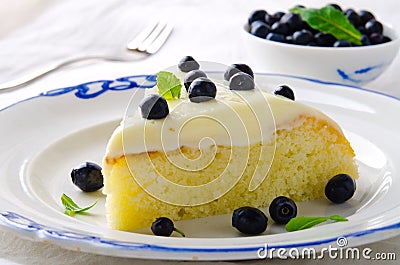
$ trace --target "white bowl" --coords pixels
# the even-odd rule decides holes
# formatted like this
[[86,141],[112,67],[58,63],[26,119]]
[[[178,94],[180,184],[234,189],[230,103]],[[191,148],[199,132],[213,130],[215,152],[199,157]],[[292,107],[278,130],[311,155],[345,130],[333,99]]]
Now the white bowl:
[[393,40],[383,44],[367,46],[334,48],[332,47],[322,47],[295,45],[276,42],[260,38],[249,33],[246,25],[242,30],[244,47],[249,59],[249,64],[257,71],[285,74],[312,78],[330,82],[350,84],[351,85],[360,86],[372,81],[382,74],[385,70],[393,61],[398,51],[400,43],[399,36],[392,27],[384,25],[384,34]]

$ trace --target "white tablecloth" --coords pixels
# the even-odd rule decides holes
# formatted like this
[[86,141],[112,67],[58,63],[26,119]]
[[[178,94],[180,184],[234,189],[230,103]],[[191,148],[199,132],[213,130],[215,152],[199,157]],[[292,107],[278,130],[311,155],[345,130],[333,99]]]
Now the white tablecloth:
[[[54,73],[42,79],[48,85],[42,88],[40,80],[21,89],[0,93],[0,109],[13,102],[36,94],[40,91],[74,84],[99,78],[110,78],[136,73],[152,73],[167,66],[174,65],[183,55],[193,55],[197,60],[212,61],[228,64],[247,61],[242,49],[239,36],[239,29],[251,11],[261,7],[271,12],[285,10],[301,2],[286,0],[245,1],[233,0],[208,1],[204,0],[171,0],[167,1],[155,0],[106,0],[102,1],[88,0],[0,0],[0,16],[2,20],[0,27],[0,83],[19,76],[24,73],[47,62],[55,61],[79,54],[99,54],[136,56],[131,54],[125,54],[124,44],[145,25],[155,18],[165,18],[176,24],[173,33],[165,46],[157,54],[142,61],[123,63],[98,62],[94,65],[76,65]],[[165,264],[160,261],[148,261],[101,256],[64,250],[50,243],[34,242],[21,239],[9,232],[0,232],[0,264]],[[336,1],[346,7],[359,7],[372,10],[381,20],[400,28],[398,0],[375,1],[369,0],[356,2],[347,0]],[[400,71],[400,59],[398,55],[391,67],[379,78],[365,87],[385,92],[400,97],[400,88],[397,82],[396,74]],[[400,236],[368,245],[375,252],[392,252],[400,254]],[[304,0],[304,5],[319,7],[331,1]],[[263,264],[271,261],[259,260],[255,261],[227,262],[223,264]],[[288,261],[274,259],[273,264],[286,264]],[[351,260],[355,264],[366,264],[365,260]],[[319,263],[329,264],[335,261],[330,259],[325,259]],[[309,264],[317,261],[301,260],[300,264]],[[83,69],[91,69],[83,74],[79,74]],[[195,264],[208,264],[208,262],[198,262]],[[263,72],[260,67],[256,72]]]

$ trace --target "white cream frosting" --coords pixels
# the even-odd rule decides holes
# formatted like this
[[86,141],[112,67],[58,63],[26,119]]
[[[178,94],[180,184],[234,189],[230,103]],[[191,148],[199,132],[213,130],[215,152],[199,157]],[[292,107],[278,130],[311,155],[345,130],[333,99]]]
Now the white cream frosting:
[[[249,91],[231,91],[223,84],[217,84],[217,95],[215,99],[206,102],[196,103],[190,101],[184,88],[180,99],[168,101],[170,114],[165,118],[157,120],[147,120],[141,117],[139,108],[133,116],[126,117],[115,130],[108,143],[106,154],[106,158],[117,158],[123,155],[155,151],[168,151],[175,150],[183,146],[198,148],[205,148],[211,145],[238,146],[244,146],[269,140],[276,130],[294,128],[300,117],[315,117],[326,121],[339,131],[341,131],[338,125],[331,119],[321,112],[309,106],[278,96],[257,89]],[[156,87],[145,93],[157,93]]]

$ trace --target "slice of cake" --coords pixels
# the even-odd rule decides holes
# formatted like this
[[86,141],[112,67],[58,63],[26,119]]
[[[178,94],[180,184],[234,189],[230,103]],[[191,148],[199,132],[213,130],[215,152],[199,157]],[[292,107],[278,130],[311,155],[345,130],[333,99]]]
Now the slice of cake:
[[[267,207],[276,196],[284,195],[298,202],[323,197],[325,185],[331,177],[343,172],[357,179],[358,174],[354,159],[354,152],[340,128],[332,119],[315,109],[295,101],[291,90],[287,86],[281,91],[284,96],[271,94],[255,88],[252,73],[232,72],[224,75],[229,81],[228,85],[207,79],[205,73],[187,73],[192,79],[185,78],[185,86],[179,95],[167,100],[157,94],[157,88],[148,91],[135,115],[126,117],[112,135],[109,141],[103,164],[104,192],[107,196],[106,202],[107,218],[110,227],[121,230],[132,230],[143,227],[149,227],[156,218],[163,216],[176,220],[189,219],[229,213],[240,206]],[[174,83],[174,89],[181,86]],[[167,89],[168,93],[175,93]]]

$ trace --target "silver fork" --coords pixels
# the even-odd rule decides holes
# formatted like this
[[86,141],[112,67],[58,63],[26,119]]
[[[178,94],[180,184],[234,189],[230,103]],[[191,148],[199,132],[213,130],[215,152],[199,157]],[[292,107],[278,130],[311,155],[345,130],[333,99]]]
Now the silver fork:
[[[126,46],[127,50],[134,51],[147,55],[151,55],[157,52],[161,48],[168,38],[173,28],[171,24],[164,21],[155,21],[146,26],[135,38],[128,42]],[[60,62],[51,63],[38,70],[25,75],[16,79],[2,83],[0,83],[0,91],[10,89],[17,88],[30,83],[54,71],[69,65],[79,62],[90,60],[119,61],[133,61],[136,59],[122,57],[99,55],[88,55],[78,57],[70,58],[64,61]]]

